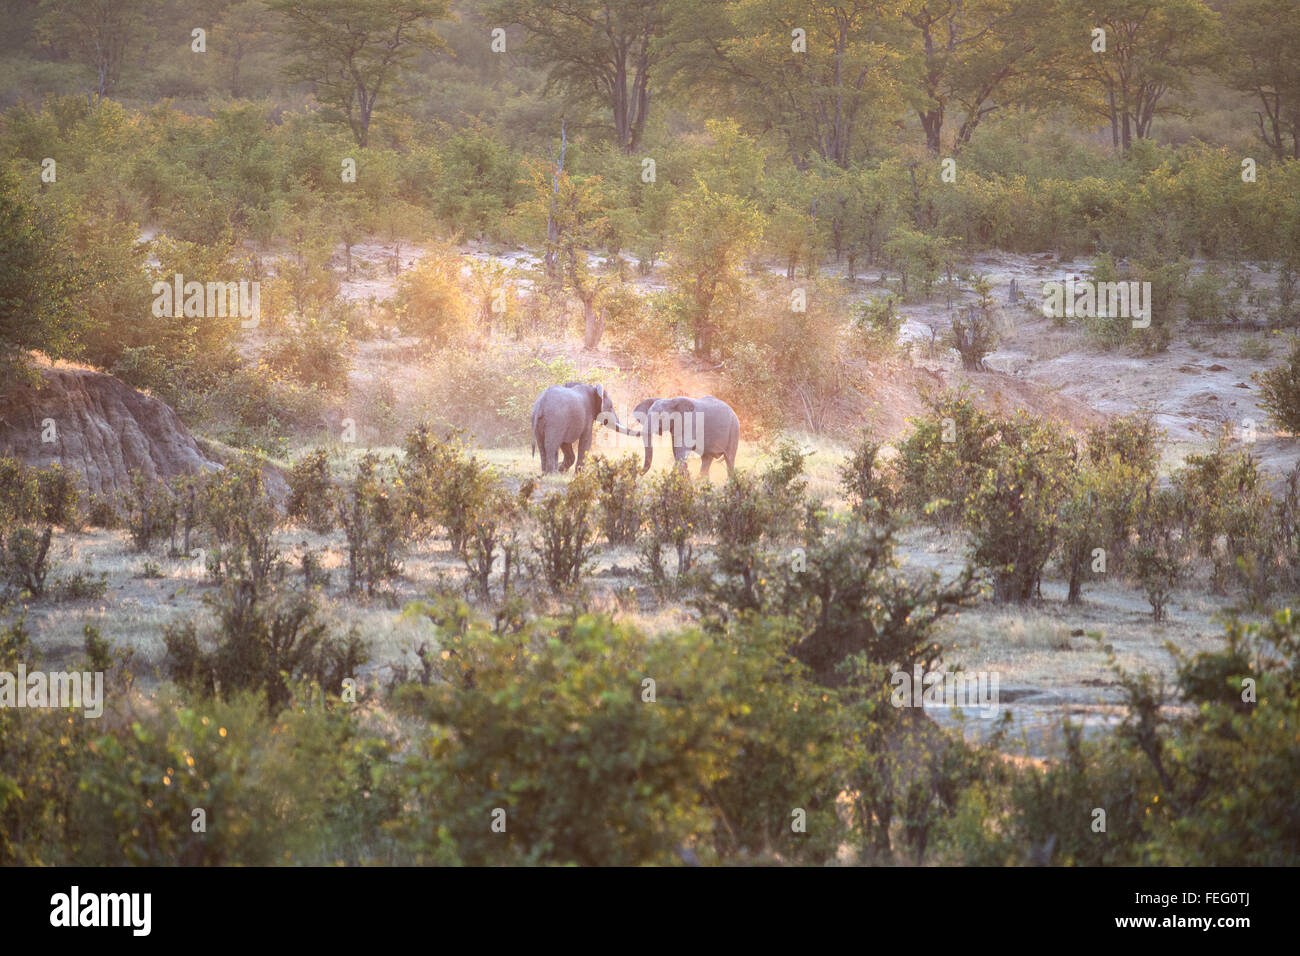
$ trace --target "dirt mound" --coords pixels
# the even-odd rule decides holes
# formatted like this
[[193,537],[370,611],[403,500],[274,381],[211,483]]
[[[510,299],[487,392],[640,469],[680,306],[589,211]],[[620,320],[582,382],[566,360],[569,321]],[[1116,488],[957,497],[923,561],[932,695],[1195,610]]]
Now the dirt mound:
[[40,388],[25,384],[10,385],[0,396],[0,455],[12,456],[39,468],[56,462],[82,476],[88,492],[111,495],[129,488],[129,473],[136,470],[158,481],[221,467],[202,451],[175,411],[156,397],[135,390],[109,374],[75,366],[46,364],[38,368],[42,378]]

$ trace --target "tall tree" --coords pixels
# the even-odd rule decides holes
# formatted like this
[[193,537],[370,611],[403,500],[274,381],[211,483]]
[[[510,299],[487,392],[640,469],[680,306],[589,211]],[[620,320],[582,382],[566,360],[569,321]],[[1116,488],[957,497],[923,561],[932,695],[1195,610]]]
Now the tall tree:
[[663,55],[662,40],[668,20],[668,0],[496,0],[491,9],[493,16],[524,28],[527,52],[548,69],[548,88],[557,88],[576,101],[593,104],[609,112],[616,141],[626,153],[637,151],[649,114],[657,68]]
[[595,246],[608,227],[603,181],[599,176],[574,178],[564,167],[564,145],[559,155],[546,165],[535,162],[527,163],[533,197],[522,209],[523,218],[540,224],[544,219],[546,234],[544,257],[546,274],[578,298],[583,308],[584,320],[584,347],[591,350],[598,346],[604,330],[604,317],[597,303],[603,288],[587,265],[587,250]]
[[94,77],[87,91],[87,98],[92,106],[115,91],[120,81],[122,69],[130,47],[141,41],[151,0],[78,0],[70,3],[63,0],[44,0],[36,30],[41,40],[92,70]]
[[864,132],[893,114],[899,102],[898,20],[893,14],[897,0],[731,0],[673,20],[674,68],[695,86],[729,95],[737,112],[750,117],[761,129],[783,136],[793,162],[804,167],[815,157],[843,168],[866,146]]
[[1293,0],[1226,0],[1222,16],[1226,44],[1221,72],[1230,85],[1253,95],[1260,103],[1256,112],[1259,135],[1279,160],[1289,155],[1300,160],[1300,6]]
[[[1036,36],[1039,24],[1052,19],[1056,0],[907,0],[899,12],[910,32],[908,94],[924,132],[928,149],[936,155],[949,145],[955,153],[965,146],[984,117],[1004,105],[1005,93],[1017,81],[1035,76],[1044,51]],[[944,127],[955,114],[961,119],[949,143],[945,142]]]
[[28,349],[43,350],[57,358],[68,353],[75,338],[76,325],[81,319],[76,302],[80,279],[71,257],[63,220],[52,206],[39,202],[14,171],[0,169],[0,382],[11,378],[15,370],[23,370],[22,351]]
[[285,69],[286,75],[312,83],[317,98],[349,126],[359,147],[367,147],[370,126],[378,100],[392,89],[403,67],[417,50],[442,47],[442,41],[432,29],[431,22],[447,15],[445,0],[270,0],[268,6],[284,18],[290,32],[290,43],[297,57]]
[[[1110,123],[1114,148],[1127,151],[1135,139],[1148,138],[1156,116],[1181,112],[1166,96],[1173,91],[1185,91],[1192,74],[1213,64],[1216,52],[1217,18],[1202,0],[1079,0],[1061,5],[1055,31],[1064,59],[1056,80],[1077,107]],[[1093,31],[1104,30],[1104,37]]]

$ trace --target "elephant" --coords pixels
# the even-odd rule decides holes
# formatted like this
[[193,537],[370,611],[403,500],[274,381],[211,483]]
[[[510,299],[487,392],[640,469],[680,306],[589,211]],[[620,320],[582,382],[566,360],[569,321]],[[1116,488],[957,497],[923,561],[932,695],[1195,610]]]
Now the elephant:
[[592,385],[576,382],[569,382],[563,385],[550,386],[536,400],[532,412],[533,454],[540,448],[543,474],[556,472],[558,452],[563,452],[563,462],[557,469],[562,472],[575,464],[575,471],[581,468],[591,444],[594,424],[598,421],[622,434],[639,439],[641,433],[628,430],[618,419],[612,401],[602,385]]
[[681,468],[685,469],[685,459],[692,450],[701,455],[701,476],[707,477],[712,461],[720,456],[725,460],[729,477],[734,471],[740,429],[738,417],[728,404],[713,396],[708,395],[699,398],[679,397],[668,399],[645,399],[634,408],[633,418],[641,427],[645,445],[644,473],[650,469],[653,455],[652,444],[654,435],[667,432],[672,435],[674,457]]

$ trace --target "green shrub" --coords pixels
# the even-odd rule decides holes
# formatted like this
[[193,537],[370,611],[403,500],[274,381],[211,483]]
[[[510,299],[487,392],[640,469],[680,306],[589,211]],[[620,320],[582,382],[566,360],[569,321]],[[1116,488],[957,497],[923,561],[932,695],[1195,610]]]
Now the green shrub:
[[204,482],[199,508],[214,544],[206,556],[208,571],[216,581],[249,581],[257,591],[264,589],[273,575],[284,573],[279,549],[274,545],[274,532],[280,522],[280,514],[265,491],[262,470],[256,460],[246,458],[231,463]]
[[89,739],[90,755],[73,781],[80,842],[71,861],[86,865],[325,865],[401,862],[383,831],[401,812],[393,789],[396,775],[389,771],[392,746],[346,710],[301,705],[268,719],[263,702],[253,695],[236,695],[229,702],[209,701],[196,705],[164,695],[159,704],[130,724]]
[[645,494],[643,505],[648,531],[641,549],[643,559],[654,583],[661,586],[669,583],[661,554],[666,546],[674,547],[677,557],[675,582],[681,583],[695,561],[694,538],[707,522],[707,516],[694,482],[675,467],[660,473],[643,484]]
[[858,658],[861,663],[910,673],[917,664],[930,671],[942,656],[942,649],[933,636],[935,622],[969,602],[978,593],[972,570],[967,567],[956,580],[944,585],[936,572],[922,578],[911,579],[900,572],[895,554],[896,525],[888,522],[870,526],[856,517],[811,533],[806,540],[801,562],[785,562],[775,571],[776,587],[765,607],[794,619],[800,625],[799,638],[792,651],[820,682],[836,686],[845,680],[841,667],[848,658]]
[[608,543],[615,546],[633,544],[640,530],[642,520],[638,486],[641,468],[635,455],[628,454],[611,463],[604,455],[595,455],[586,463],[597,486],[601,520],[601,529]]
[[924,417],[912,421],[912,429],[899,445],[897,464],[897,485],[903,506],[944,523],[955,523],[964,516],[965,503],[990,465],[998,432],[997,422],[977,407],[966,393],[949,392],[925,398],[930,412]]
[[1057,515],[1070,492],[1075,459],[1073,445],[1052,422],[1031,417],[1022,411],[999,425],[999,441],[994,445],[988,470],[968,498],[966,520],[971,532],[971,560],[991,572],[996,600],[1022,602],[1036,597],[1044,567],[1057,546],[1060,534]]
[[597,503],[597,487],[591,474],[585,471],[574,476],[564,489],[546,495],[534,507],[533,512],[537,527],[537,536],[532,546],[537,574],[546,585],[555,590],[567,590],[577,586],[588,568],[595,551],[598,528]]
[[891,355],[897,351],[899,334],[904,320],[897,310],[899,299],[896,295],[888,294],[882,297],[863,301],[854,306],[850,323],[858,344],[869,358],[877,359]]
[[260,592],[249,580],[227,580],[216,594],[204,598],[218,619],[214,633],[204,635],[192,621],[166,628],[167,676],[195,694],[218,695],[227,700],[240,691],[254,690],[264,694],[269,715],[274,716],[289,704],[292,696],[291,682],[311,680],[333,695],[341,692],[343,678],[353,677],[366,659],[366,650],[355,632],[344,637],[331,636],[313,596],[308,593],[268,589]]
[[409,524],[406,498],[386,475],[384,466],[376,455],[368,453],[357,462],[353,478],[346,484],[337,502],[338,517],[347,543],[349,590],[355,592],[364,586],[368,596],[383,581],[401,574],[401,556],[406,546]]
[[80,490],[72,474],[56,462],[39,469],[28,466],[16,458],[0,457],[0,527],[15,523],[41,523],[55,525],[68,530],[79,530],[84,518],[79,510]]
[[499,484],[489,492],[485,504],[473,515],[461,556],[479,598],[485,602],[491,600],[491,575],[500,558],[502,599],[510,598],[512,577],[517,578],[520,568],[521,558],[519,538],[519,525],[526,514],[535,483],[530,480],[523,483],[518,493],[512,496]]
[[35,472],[40,503],[40,520],[73,531],[78,530],[83,520],[79,510],[80,491],[72,475],[58,463],[53,463]]
[[345,325],[326,316],[313,316],[299,319],[277,336],[267,348],[266,361],[271,368],[290,377],[296,382],[328,391],[346,391],[351,364],[351,347]]
[[1168,489],[1152,489],[1148,488],[1140,504],[1137,520],[1137,543],[1132,550],[1129,565],[1139,585],[1144,591],[1152,608],[1153,617],[1156,622],[1165,620],[1165,606],[1186,573],[1187,542],[1178,531],[1178,510],[1180,505],[1177,493]]
[[1292,435],[1300,434],[1300,337],[1291,337],[1287,358],[1283,363],[1262,373],[1255,373],[1254,380],[1259,384],[1261,395],[1260,406],[1269,413],[1270,419],[1277,427]]
[[42,596],[45,592],[46,579],[52,567],[48,558],[53,528],[47,525],[42,533],[29,526],[20,526],[11,530],[0,539],[0,578],[10,589],[36,597]]
[[977,296],[977,303],[962,307],[952,313],[950,327],[945,338],[946,344],[958,352],[964,368],[969,371],[985,371],[984,358],[997,347],[998,336],[995,324],[993,300],[990,283],[982,276],[975,280],[973,288]]
[[1275,562],[1276,528],[1272,513],[1274,504],[1256,460],[1248,453],[1231,453],[1226,433],[1220,435],[1213,449],[1204,455],[1188,455],[1184,467],[1172,477],[1178,496],[1184,533],[1200,555],[1213,562],[1212,586],[1222,589],[1234,580],[1244,585],[1256,599],[1263,599],[1271,585],[1271,566]]
[[894,510],[896,494],[891,482],[891,469],[879,460],[879,454],[883,445],[864,433],[849,457],[839,469],[840,485],[853,512],[866,519],[889,514]]
[[307,527],[320,534],[326,534],[333,530],[335,522],[334,498],[335,494],[334,483],[330,473],[327,453],[323,449],[309,453],[293,465],[287,477],[290,491],[287,507],[289,518],[301,520]]
[[738,471],[733,473],[721,488],[710,493],[704,502],[715,539],[714,553],[716,569],[723,577],[722,591],[727,594],[722,599],[738,610],[755,609],[760,605],[757,590],[764,565],[761,543],[772,533],[777,502],[765,492],[762,483],[744,472]]
[[1182,295],[1188,319],[1193,322],[1209,324],[1217,324],[1223,322],[1229,311],[1229,304],[1227,300],[1228,281],[1214,269],[1207,268],[1192,279],[1187,285]]
[[427,425],[423,423],[407,435],[404,458],[398,469],[405,501],[404,505],[419,532],[427,533],[435,526],[444,528],[453,552],[462,556],[472,524],[484,510],[497,480],[490,466],[473,455],[467,454],[456,432],[449,433],[440,441],[435,439]]
[[142,553],[148,551],[156,540],[167,532],[173,525],[175,503],[167,487],[138,471],[130,473],[130,488],[124,504],[127,525],[134,548]]
[[58,581],[55,589],[59,598],[65,600],[78,600],[83,599],[98,600],[103,598],[107,592],[107,573],[102,573],[97,577],[87,572],[78,571],[69,576]]
[[[435,663],[439,678],[426,687],[403,688],[400,698],[431,722],[423,747],[406,764],[414,796],[410,825],[423,862],[637,865],[676,863],[691,855],[706,863],[774,858],[812,863],[830,860],[845,831],[834,810],[839,781],[832,769],[834,749],[817,744],[834,734],[838,710],[835,698],[807,682],[782,651],[788,638],[776,623],[754,624],[722,637],[690,631],[650,638],[601,617],[583,616],[567,622],[541,621],[521,634],[502,636],[462,614],[415,605],[438,623],[442,653]],[[806,812],[806,833],[791,824],[794,809]]]

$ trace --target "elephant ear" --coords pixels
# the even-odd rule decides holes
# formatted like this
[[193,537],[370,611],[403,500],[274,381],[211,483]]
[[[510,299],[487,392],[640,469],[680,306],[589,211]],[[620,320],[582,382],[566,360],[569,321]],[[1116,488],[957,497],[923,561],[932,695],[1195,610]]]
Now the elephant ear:
[[693,400],[685,397],[673,399],[669,406],[671,411],[683,414],[692,414],[695,410],[695,404]]
[[590,395],[590,400],[592,404],[592,414],[593,420],[598,419],[603,410],[604,398],[604,391],[603,386],[598,384],[592,388]]
[[649,398],[643,400],[636,405],[632,413],[632,418],[645,435],[649,436],[649,429],[650,409],[658,399],[654,398]]

